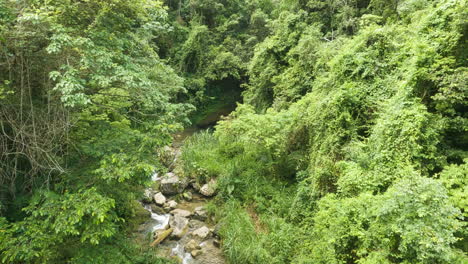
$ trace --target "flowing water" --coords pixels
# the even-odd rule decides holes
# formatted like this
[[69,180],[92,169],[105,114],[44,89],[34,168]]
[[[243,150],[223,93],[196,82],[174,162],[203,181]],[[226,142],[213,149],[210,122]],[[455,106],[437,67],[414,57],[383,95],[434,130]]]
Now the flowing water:
[[177,243],[175,247],[173,249],[172,247],[171,253],[172,255],[177,257],[182,260],[182,264],[193,264],[194,262],[194,260],[190,253],[186,252],[185,253],[184,247],[181,243]]
[[[214,230],[213,224],[190,218],[188,231],[181,239],[176,239],[169,237],[164,240],[158,245],[156,245],[158,254],[164,257],[177,259],[181,264],[224,264],[225,261],[217,239],[212,235],[204,239],[200,239],[193,235],[192,232],[204,226]],[[171,218],[171,213],[162,213],[158,210],[159,213],[153,211],[154,204],[143,204],[144,208],[150,213],[151,220],[144,224],[143,230],[152,237],[154,234],[167,229]],[[203,206],[208,202],[209,198],[203,196],[193,189],[187,188],[192,194],[194,198],[189,201],[180,199],[177,204],[176,208],[189,211],[193,213],[197,207]],[[176,155],[174,155],[174,164],[180,154],[180,148],[183,143],[183,140],[202,129],[200,127],[186,129],[181,133],[174,136],[173,148]],[[198,255],[194,258],[191,253],[185,250],[187,244],[195,240],[198,245]],[[156,182],[161,180],[161,175],[156,172],[151,177],[152,181]],[[148,189],[145,191],[150,192],[155,190]],[[169,199],[173,199],[176,197],[165,197]]]
[[150,205],[145,203],[144,208],[151,213],[151,217],[156,223],[152,226],[151,231],[151,232],[155,232],[159,230],[164,230],[169,225],[170,215],[171,214],[158,214],[153,212]]
[[[188,231],[182,237],[177,239],[170,236],[163,240],[156,248],[158,254],[164,257],[177,259],[181,264],[225,264],[224,257],[220,248],[220,243],[213,233],[214,228],[212,221],[204,221],[189,217]],[[235,107],[235,103],[231,106],[224,106],[217,111],[206,116],[204,120],[200,121],[198,125],[187,129],[175,135],[172,147],[174,155],[173,165],[180,155],[180,149],[184,140],[193,134],[203,129],[208,129],[214,126],[221,116],[229,114]],[[168,229],[170,221],[173,216],[160,208],[156,208],[154,204],[143,204],[144,208],[149,212],[151,220],[148,221],[139,228],[152,237],[151,242],[154,238],[153,235]],[[189,211],[193,213],[197,207],[203,206],[208,202],[209,198],[205,197],[189,187],[188,190],[193,194],[193,199],[187,200],[179,199],[176,208]],[[210,228],[210,235],[204,238],[198,237],[192,232],[201,228]],[[151,176],[152,182],[157,182],[161,180],[161,175],[157,171]],[[178,197],[165,197],[169,199],[180,198],[180,194]],[[147,189],[146,192],[153,192],[156,190]],[[189,248],[192,252],[187,252],[185,248]],[[196,250],[192,249],[195,243]],[[192,247],[186,247],[191,243]],[[158,211],[154,213],[153,208]]]

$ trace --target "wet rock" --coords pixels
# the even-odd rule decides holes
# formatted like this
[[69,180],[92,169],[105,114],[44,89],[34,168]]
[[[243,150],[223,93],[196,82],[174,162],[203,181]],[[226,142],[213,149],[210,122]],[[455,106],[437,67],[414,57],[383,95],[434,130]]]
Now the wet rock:
[[157,214],[159,215],[164,214],[166,213],[164,209],[163,208],[158,206],[154,204],[151,204],[151,208],[152,212]]
[[195,250],[191,251],[192,258],[193,257],[195,258],[199,256],[204,252],[202,250]]
[[175,209],[170,212],[170,213],[174,215],[175,216],[177,215],[183,217],[188,217],[193,214],[190,211],[181,209]]
[[200,244],[203,253],[199,256],[197,258],[198,263],[209,264],[224,264],[226,263],[223,256],[222,250],[214,245],[214,243],[213,239],[210,239]]
[[210,233],[210,231],[208,227],[204,226],[200,228],[199,228],[192,232],[192,235],[195,236],[199,237],[199,238],[203,239],[207,238]]
[[200,220],[201,221],[205,221],[208,217],[208,213],[204,206],[199,206],[194,209],[194,219]]
[[174,215],[169,222],[171,228],[173,229],[172,236],[180,239],[181,238],[187,233],[188,229],[188,224],[189,220],[186,218],[178,215]]
[[175,207],[179,204],[177,202],[173,200],[169,200],[166,204],[165,206],[171,209],[177,208]]
[[192,240],[189,241],[185,246],[185,250],[189,252],[190,252],[194,250],[201,249],[201,246],[200,248],[199,243],[192,239]]
[[194,230],[204,226],[205,224],[204,222],[199,220],[193,219],[189,221],[189,227]]
[[200,189],[200,193],[204,195],[205,196],[209,197],[213,196],[216,192],[216,184],[217,186],[216,180],[212,179],[209,183],[204,184]]
[[187,180],[183,179],[181,179],[175,174],[171,172],[165,175],[161,180],[160,186],[160,190],[163,194],[167,195],[171,195],[180,193],[184,191],[188,184]]
[[155,202],[157,205],[162,206],[166,203],[166,198],[161,192],[159,192],[157,193],[153,196],[154,203]]

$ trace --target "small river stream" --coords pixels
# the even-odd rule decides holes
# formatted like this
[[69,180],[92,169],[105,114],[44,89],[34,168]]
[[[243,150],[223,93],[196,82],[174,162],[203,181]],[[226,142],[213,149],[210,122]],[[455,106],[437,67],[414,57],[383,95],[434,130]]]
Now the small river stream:
[[[171,194],[164,194],[164,187],[159,187],[160,190],[155,190],[151,188],[146,189],[147,200],[142,203],[144,208],[150,213],[150,219],[139,228],[143,231],[145,237],[151,237],[152,245],[157,251],[159,255],[168,258],[174,259],[183,264],[224,264],[225,262],[220,245],[220,241],[216,231],[216,227],[212,220],[208,217],[204,206],[211,198],[201,194],[199,188],[194,188],[193,184],[189,184],[179,192]],[[208,116],[203,127],[195,127],[189,128],[178,134],[174,135],[174,142],[171,148],[168,148],[172,154],[172,164],[176,164],[180,154],[180,149],[185,139],[203,128],[214,120],[218,120],[220,115],[226,114],[226,109],[222,109],[222,112]],[[159,173],[152,174],[152,181],[156,183],[152,187],[164,185],[164,181],[168,181],[167,178],[172,178],[177,177],[174,172],[170,172],[165,175],[159,175]],[[156,241],[162,238],[162,241]]]

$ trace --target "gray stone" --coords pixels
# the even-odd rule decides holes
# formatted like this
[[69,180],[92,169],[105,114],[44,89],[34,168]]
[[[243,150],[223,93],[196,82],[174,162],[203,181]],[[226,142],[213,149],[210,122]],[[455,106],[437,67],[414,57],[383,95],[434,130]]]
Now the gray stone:
[[202,250],[195,250],[191,251],[192,258],[193,257],[195,258],[199,256],[204,252]]
[[172,209],[177,208],[175,207],[179,204],[177,202],[173,200],[169,200],[166,204],[167,207]]
[[199,228],[205,225],[206,225],[205,222],[199,220],[193,219],[192,218],[189,222],[189,227],[194,230]]
[[200,189],[200,193],[204,195],[205,196],[210,197],[216,194],[216,189],[217,185],[216,180],[212,179],[209,183],[204,184]]
[[180,193],[184,191],[188,184],[188,181],[185,179],[181,179],[175,174],[171,172],[169,173],[168,173],[161,179],[160,190],[163,194],[167,195],[171,195]]
[[192,213],[190,211],[182,209],[175,209],[170,212],[171,214],[180,216],[184,217],[188,217],[192,215]]
[[192,240],[189,241],[185,246],[185,250],[189,252],[197,249],[201,249],[201,246],[200,248],[199,243],[192,239]]
[[197,258],[198,263],[209,264],[224,264],[226,263],[221,249],[215,246],[214,243],[213,239],[210,239],[206,241],[200,244],[201,245],[203,254],[199,255]]
[[188,229],[188,224],[189,220],[186,218],[178,215],[174,215],[169,222],[171,228],[173,229],[172,236],[180,239],[181,238],[187,233]]
[[197,219],[201,221],[205,221],[208,217],[208,215],[207,210],[203,207],[205,206],[199,206],[194,209],[194,219]]
[[210,231],[208,227],[204,226],[200,228],[199,228],[192,232],[192,235],[195,236],[199,237],[199,238],[203,239],[207,238],[210,233]]
[[154,203],[155,202],[157,205],[162,206],[166,203],[166,198],[161,192],[159,192],[157,193],[153,196]]

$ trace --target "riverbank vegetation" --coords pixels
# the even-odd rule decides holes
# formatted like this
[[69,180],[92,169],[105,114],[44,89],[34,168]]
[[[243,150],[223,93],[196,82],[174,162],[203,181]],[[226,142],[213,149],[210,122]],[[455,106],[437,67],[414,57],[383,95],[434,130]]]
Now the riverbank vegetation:
[[218,213],[226,256],[234,263],[466,263],[466,239],[466,150],[466,80],[466,3],[462,1],[371,1],[331,2],[311,1],[292,1],[289,5],[278,8],[267,24],[271,34],[258,44],[248,67],[249,80],[243,95],[244,103],[226,120],[220,122],[213,134],[207,133],[192,137],[183,150],[186,171],[203,182],[208,177],[218,177]]
[[158,56],[153,40],[160,31],[167,30],[167,13],[160,2],[147,1],[0,1],[0,8],[0,197],[0,260],[4,263],[103,263],[154,263],[151,259],[139,256],[140,252],[126,237],[128,222],[136,212],[134,200],[140,196],[141,186],[149,181],[149,177],[158,165],[155,159],[155,149],[170,143],[172,133],[188,122],[187,113],[194,108],[186,103],[177,101],[177,97],[186,92],[182,78]]
[[465,0],[352,0],[348,1],[290,0],[190,0],[172,1],[134,0],[79,1],[67,0],[1,0],[0,5],[0,263],[166,263],[151,251],[141,248],[129,239],[144,186],[150,184],[150,174],[163,167],[157,159],[157,150],[171,143],[172,134],[203,119],[218,108],[238,103],[236,110],[211,130],[196,134],[185,142],[178,172],[203,184],[216,179],[217,195],[209,209],[219,223],[223,249],[229,263],[354,263],[359,264],[394,263],[467,263],[467,173],[467,12]]

